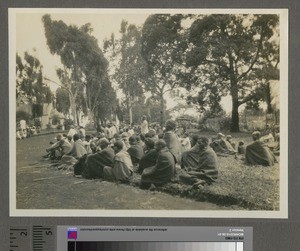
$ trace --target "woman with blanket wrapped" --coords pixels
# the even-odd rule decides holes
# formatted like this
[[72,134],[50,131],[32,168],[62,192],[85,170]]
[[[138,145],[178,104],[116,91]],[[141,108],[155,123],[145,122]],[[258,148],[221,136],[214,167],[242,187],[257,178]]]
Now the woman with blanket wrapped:
[[144,151],[142,147],[137,141],[137,137],[136,135],[132,135],[129,139],[129,142],[130,146],[127,151],[129,153],[132,162],[135,167],[138,167],[140,161],[144,154]]
[[245,160],[247,164],[254,165],[273,166],[276,161],[275,155],[273,154],[269,148],[265,145],[260,140],[261,135],[259,131],[256,131],[252,133],[252,138],[255,141],[246,147],[245,156]]
[[92,179],[102,178],[103,176],[103,168],[106,166],[112,166],[113,164],[113,159],[115,155],[114,150],[109,146],[110,142],[105,138],[103,138],[99,140],[99,144],[101,149],[102,150],[94,154],[87,156],[84,167],[82,173],[83,178]]
[[171,181],[175,174],[175,161],[173,156],[167,147],[166,143],[164,140],[160,139],[155,144],[155,148],[157,152],[159,152],[157,160],[155,165],[151,167],[145,168],[142,174],[141,179],[140,187],[143,188],[148,188],[153,184],[154,186],[159,185],[163,185]]
[[141,158],[137,172],[141,174],[142,173],[144,169],[154,166],[156,163],[159,153],[154,147],[155,145],[155,140],[151,138],[146,138],[145,141],[145,147],[146,145],[145,151],[145,155]]
[[[184,182],[190,184],[202,185],[206,183],[206,184],[210,184],[215,181],[218,177],[218,163],[216,154],[213,149],[208,146],[208,138],[204,137],[198,137],[197,143],[188,151],[183,153],[181,163],[182,170],[182,174],[180,175],[180,179]],[[195,140],[197,136],[193,136],[193,140]]]

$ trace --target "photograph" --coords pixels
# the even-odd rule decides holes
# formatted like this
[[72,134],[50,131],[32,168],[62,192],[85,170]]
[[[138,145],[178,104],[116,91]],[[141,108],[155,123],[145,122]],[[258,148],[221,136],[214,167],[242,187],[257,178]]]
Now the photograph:
[[111,217],[283,218],[288,216],[288,9],[135,9],[9,8],[9,68],[10,216]]

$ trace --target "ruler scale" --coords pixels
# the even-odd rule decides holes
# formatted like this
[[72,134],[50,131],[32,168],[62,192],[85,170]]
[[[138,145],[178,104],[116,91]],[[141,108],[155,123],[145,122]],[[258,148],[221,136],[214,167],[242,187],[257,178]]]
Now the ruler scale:
[[10,228],[10,251],[57,251],[56,242],[56,227],[34,226],[30,227],[18,226],[14,226]]

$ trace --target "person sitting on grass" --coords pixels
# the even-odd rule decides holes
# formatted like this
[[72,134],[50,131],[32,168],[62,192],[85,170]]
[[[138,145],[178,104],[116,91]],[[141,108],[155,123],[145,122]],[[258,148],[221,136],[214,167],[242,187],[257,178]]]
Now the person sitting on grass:
[[245,152],[245,160],[246,164],[253,165],[273,166],[276,161],[275,155],[271,152],[271,151],[264,143],[260,141],[261,133],[258,131],[256,131],[252,133],[252,137],[254,142],[247,146]]
[[239,141],[238,148],[238,154],[245,154],[245,150],[244,141]]
[[145,188],[146,189],[157,186],[163,185],[171,181],[175,174],[175,160],[173,156],[167,147],[167,145],[165,141],[161,139],[155,143],[155,148],[158,153],[158,157],[155,165],[151,167],[145,168],[142,173],[140,185],[141,188]]
[[175,161],[175,163],[179,163],[180,162],[181,150],[181,145],[177,135],[176,136],[175,130],[177,125],[175,121],[173,120],[167,120],[166,123],[166,131],[163,136],[163,140],[164,139],[166,143],[168,148],[174,157]]
[[[185,183],[197,186],[205,184],[210,184],[217,180],[219,172],[218,169],[218,162],[216,154],[213,149],[209,148],[209,142],[208,138],[198,136],[197,143],[188,151],[183,153],[181,162],[182,172],[179,176],[180,180],[181,180]],[[194,141],[197,136],[194,135],[193,137]]]
[[132,135],[129,139],[130,146],[127,151],[129,153],[132,162],[135,167],[138,167],[140,161],[144,154],[144,151],[141,145],[139,145],[137,141],[137,137],[136,135]]
[[226,137],[226,141],[229,142],[233,149],[236,150],[236,144],[233,140],[232,136],[231,135],[227,135]]
[[130,156],[127,151],[124,150],[124,143],[119,140],[114,143],[113,147],[115,154],[115,156],[113,160],[113,165],[111,166],[105,166],[103,170],[103,179],[110,181],[130,182],[129,181],[129,180],[133,173],[133,165]]
[[50,157],[51,160],[57,159],[61,159],[62,156],[69,153],[72,149],[72,146],[68,141],[62,134],[58,134],[56,138],[57,142],[54,143],[48,148],[45,150],[48,152],[47,156]]
[[235,155],[236,151],[235,150],[232,146],[226,139],[224,134],[220,133],[218,133],[217,136],[217,138],[212,140],[212,143],[210,144],[211,148],[215,151],[216,154],[222,156]]
[[155,165],[158,157],[158,151],[154,148],[156,140],[155,140],[151,138],[146,138],[145,141],[145,155],[141,158],[137,172],[141,174],[143,171],[143,170],[147,168]]
[[[103,177],[103,168],[106,166],[113,166],[113,159],[115,155],[114,150],[109,146],[110,142],[105,138],[103,138],[99,140],[99,145],[101,149],[102,150],[94,154],[88,155],[86,159],[85,164],[82,171],[82,175],[84,178],[91,179],[98,179]],[[77,175],[79,174],[81,173],[77,173]]]

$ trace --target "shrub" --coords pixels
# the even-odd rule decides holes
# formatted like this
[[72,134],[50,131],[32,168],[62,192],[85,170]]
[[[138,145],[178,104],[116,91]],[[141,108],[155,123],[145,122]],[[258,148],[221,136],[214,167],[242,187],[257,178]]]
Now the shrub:
[[31,117],[31,116],[28,112],[22,111],[17,111],[16,114],[16,119],[17,121],[24,120],[27,122],[29,122],[29,121]]
[[57,125],[60,124],[60,117],[57,115],[53,115],[52,119],[52,123],[53,125]]
[[71,125],[75,124],[74,123],[72,119],[66,119],[64,122],[65,130],[69,130]]

